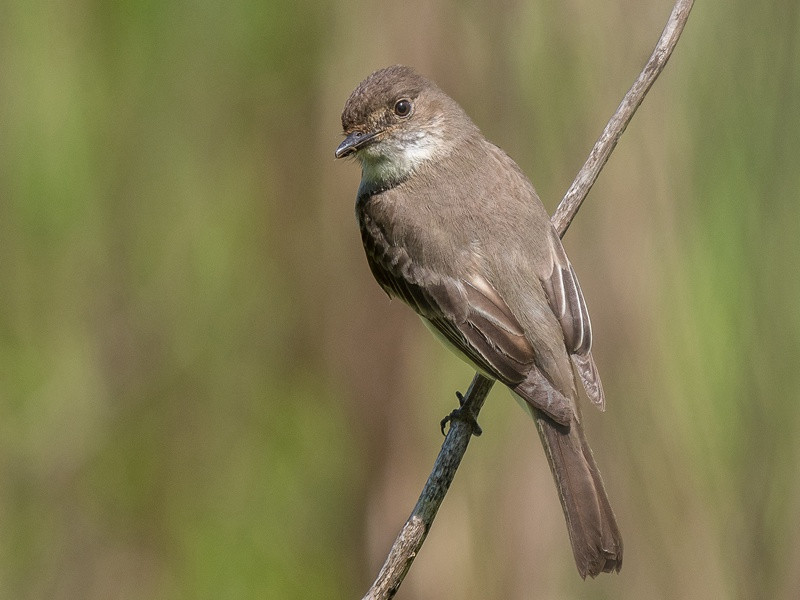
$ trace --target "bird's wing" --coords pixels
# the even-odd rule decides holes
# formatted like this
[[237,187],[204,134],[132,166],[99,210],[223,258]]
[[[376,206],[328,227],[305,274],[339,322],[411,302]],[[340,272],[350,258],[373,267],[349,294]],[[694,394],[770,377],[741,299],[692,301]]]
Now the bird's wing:
[[554,229],[550,227],[550,235],[548,241],[550,249],[550,260],[540,277],[551,308],[559,321],[563,330],[566,348],[583,384],[586,393],[590,400],[603,411],[605,406],[604,391],[591,351],[592,339],[591,324],[587,307],[575,272]]
[[[464,279],[451,277],[414,262],[404,248],[390,245],[379,228],[366,217],[362,223],[362,234],[369,265],[376,280],[389,295],[400,298],[434,326],[451,345],[482,371],[512,388],[524,382],[535,366],[535,352],[522,327],[503,299],[486,279],[475,273]],[[560,394],[538,394],[526,399],[560,423],[569,423],[572,413],[570,402]]]

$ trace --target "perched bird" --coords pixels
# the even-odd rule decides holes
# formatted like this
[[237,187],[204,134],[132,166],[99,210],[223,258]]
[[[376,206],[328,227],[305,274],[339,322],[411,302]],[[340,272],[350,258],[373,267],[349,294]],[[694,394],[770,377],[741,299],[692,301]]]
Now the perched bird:
[[577,567],[582,577],[621,569],[623,542],[598,470],[583,431],[578,405],[578,379],[592,403],[604,408],[604,393],[591,351],[592,337],[588,311],[575,273],[547,214],[531,183],[511,158],[485,138],[461,107],[432,82],[407,66],[393,66],[374,72],[356,87],[347,101],[341,117],[345,138],[335,151],[336,158],[355,156],[363,168],[356,203],[356,214],[368,262],[375,279],[389,295],[405,301],[441,339],[485,375],[507,385],[534,417],[558,490]]

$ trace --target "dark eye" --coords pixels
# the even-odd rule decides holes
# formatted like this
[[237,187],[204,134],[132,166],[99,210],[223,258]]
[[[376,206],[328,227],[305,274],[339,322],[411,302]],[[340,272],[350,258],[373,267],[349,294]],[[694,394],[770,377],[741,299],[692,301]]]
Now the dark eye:
[[410,101],[406,99],[402,99],[397,101],[394,107],[394,111],[397,116],[401,117],[405,117],[409,115],[412,109],[412,105]]

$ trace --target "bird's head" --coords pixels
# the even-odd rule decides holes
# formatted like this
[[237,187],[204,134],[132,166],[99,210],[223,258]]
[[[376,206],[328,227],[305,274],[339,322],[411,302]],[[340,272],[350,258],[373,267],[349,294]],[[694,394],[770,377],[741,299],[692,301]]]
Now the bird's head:
[[342,115],[342,125],[345,138],[335,151],[336,158],[355,156],[362,164],[362,180],[366,183],[379,186],[396,183],[403,180],[415,170],[429,161],[444,157],[458,144],[460,134],[475,128],[461,108],[432,82],[405,66],[392,66],[374,72],[358,85],[347,100]]

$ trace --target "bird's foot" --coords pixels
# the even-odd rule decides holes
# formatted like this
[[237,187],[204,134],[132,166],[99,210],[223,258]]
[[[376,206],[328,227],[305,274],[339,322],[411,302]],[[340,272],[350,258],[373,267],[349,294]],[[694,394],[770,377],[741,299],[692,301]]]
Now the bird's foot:
[[459,420],[466,422],[471,426],[473,435],[478,436],[482,435],[482,429],[477,422],[475,415],[470,411],[464,409],[464,396],[458,391],[456,391],[456,395],[459,401],[459,408],[454,410],[440,421],[440,426],[442,434],[445,435],[445,426],[452,421]]

